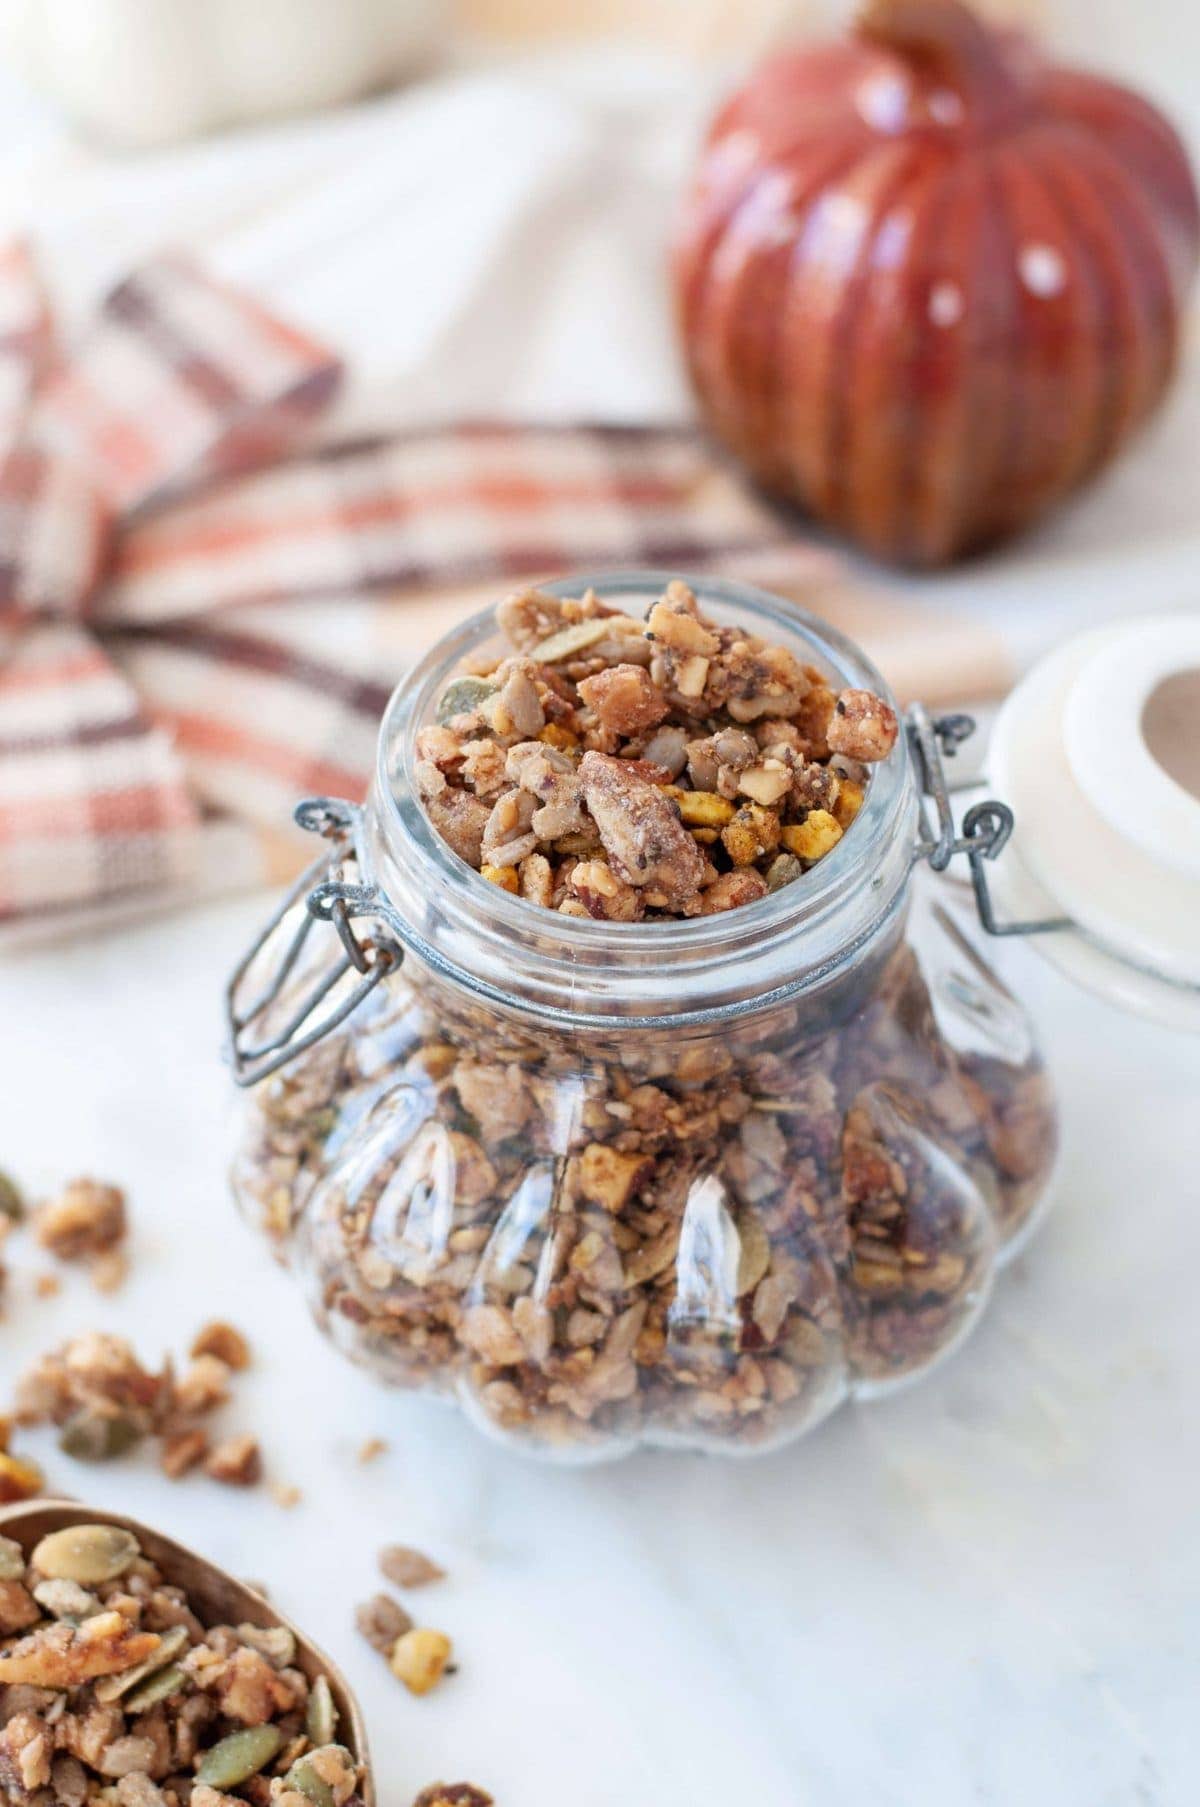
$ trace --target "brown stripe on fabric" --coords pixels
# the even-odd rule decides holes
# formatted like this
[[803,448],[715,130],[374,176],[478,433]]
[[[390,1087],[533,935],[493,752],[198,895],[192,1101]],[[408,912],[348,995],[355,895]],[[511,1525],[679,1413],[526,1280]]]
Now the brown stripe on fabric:
[[213,625],[211,620],[123,628],[112,636],[113,642],[138,641],[148,645],[162,644],[205,659],[277,677],[311,688],[355,711],[379,719],[390,694],[391,687],[353,676],[291,649],[283,643]]
[[151,731],[151,726],[142,712],[136,710],[109,721],[86,723],[46,733],[9,736],[0,735],[0,758],[16,755],[37,755],[66,749],[98,746],[126,739],[137,738]]
[[385,434],[347,438],[297,455],[305,461],[330,464],[398,447],[403,448],[441,439],[471,442],[542,437],[564,439],[588,437],[615,445],[643,446],[689,444],[703,447],[704,443],[695,426],[685,422],[652,424],[615,420],[583,420],[561,421],[536,419],[508,421],[483,417],[450,423],[410,426]]
[[152,345],[168,361],[171,375],[188,384],[210,408],[216,411],[229,411],[243,400],[243,391],[218,365],[183,338],[161,305],[154,284],[135,274],[122,282],[108,294],[102,306],[102,317],[118,322]]

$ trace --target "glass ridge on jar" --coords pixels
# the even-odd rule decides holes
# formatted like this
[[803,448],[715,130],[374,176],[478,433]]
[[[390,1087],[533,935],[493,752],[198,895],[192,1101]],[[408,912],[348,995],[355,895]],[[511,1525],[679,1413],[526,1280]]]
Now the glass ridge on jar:
[[[449,850],[419,804],[412,781],[414,743],[450,673],[498,639],[490,611],[446,638],[396,691],[382,724],[374,786],[359,827],[357,874],[379,884],[404,932],[406,958],[343,1025],[252,1092],[233,1179],[240,1205],[299,1271],[318,1321],[349,1355],[392,1383],[452,1394],[487,1432],[546,1456],[578,1460],[616,1456],[645,1441],[740,1454],[776,1447],[810,1429],[848,1396],[873,1397],[922,1372],[963,1338],[983,1308],[996,1267],[1018,1246],[1046,1189],[1057,1142],[1052,1094],[1025,1015],[941,905],[911,898],[918,820],[915,779],[905,739],[872,774],[859,815],[837,846],[804,876],[751,906],[692,920],[615,923],[561,916],[491,886]],[[746,585],[692,580],[702,612],[781,642],[843,686],[889,693],[861,652],[824,623]],[[605,600],[637,613],[665,587],[665,575],[639,572],[544,586],[562,596],[593,587]]]

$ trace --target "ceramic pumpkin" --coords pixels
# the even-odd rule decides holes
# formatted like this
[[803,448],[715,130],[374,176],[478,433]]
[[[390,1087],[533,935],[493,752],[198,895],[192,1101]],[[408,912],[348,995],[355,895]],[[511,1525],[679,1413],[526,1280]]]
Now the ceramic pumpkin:
[[679,324],[693,383],[708,423],[763,483],[887,560],[931,566],[1024,527],[1105,467],[1163,399],[1176,363],[1182,310],[1196,270],[1200,215],[1195,184],[1180,139],[1150,103],[1117,83],[1048,63],[1028,41],[991,29],[958,0],[871,0],[847,40],[775,53],[716,116],[680,221],[673,262]]

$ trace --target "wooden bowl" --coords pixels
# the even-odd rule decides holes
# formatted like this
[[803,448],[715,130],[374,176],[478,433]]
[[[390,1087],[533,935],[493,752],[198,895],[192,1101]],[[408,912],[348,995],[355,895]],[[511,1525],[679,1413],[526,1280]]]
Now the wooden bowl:
[[39,1499],[0,1508],[0,1534],[18,1541],[28,1556],[43,1536],[76,1524],[104,1523],[130,1532],[137,1540],[144,1554],[160,1567],[167,1582],[182,1588],[205,1625],[250,1623],[261,1629],[286,1628],[296,1638],[296,1665],[311,1680],[322,1673],[326,1676],[339,1716],[339,1738],[365,1772],[360,1792],[365,1807],[377,1807],[365,1725],[358,1704],[341,1671],[299,1628],[254,1589],[172,1539],[128,1516],[59,1499]]

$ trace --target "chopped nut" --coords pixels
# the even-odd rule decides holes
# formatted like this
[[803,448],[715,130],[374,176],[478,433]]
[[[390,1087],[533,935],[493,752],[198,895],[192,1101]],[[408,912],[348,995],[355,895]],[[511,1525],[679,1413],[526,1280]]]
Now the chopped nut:
[[128,1275],[128,1259],[121,1250],[111,1250],[96,1257],[91,1264],[91,1281],[97,1291],[105,1295],[111,1295],[122,1287]]
[[251,1435],[241,1435],[227,1439],[214,1447],[204,1462],[205,1472],[212,1478],[225,1484],[246,1487],[256,1485],[262,1477],[262,1458],[257,1440]]
[[767,881],[756,871],[750,868],[742,868],[722,875],[704,891],[702,898],[702,914],[708,915],[743,906],[756,901],[767,894]]
[[78,1628],[57,1622],[36,1631],[0,1654],[0,1682],[56,1689],[72,1688],[101,1676],[110,1675],[145,1661],[159,1645],[158,1635],[135,1631],[119,1613],[107,1612],[88,1619]]
[[593,1143],[583,1150],[578,1162],[578,1181],[581,1192],[613,1214],[617,1214],[624,1208],[639,1180],[650,1171],[650,1163],[645,1155],[637,1154],[626,1155],[605,1144]]
[[413,1807],[494,1807],[494,1800],[491,1795],[469,1783],[435,1783],[422,1790],[413,1803]]
[[623,735],[634,735],[657,725],[669,712],[669,704],[643,667],[631,664],[619,664],[605,669],[579,682],[577,686],[580,696],[606,726]]
[[677,594],[667,596],[652,607],[647,619],[647,630],[657,640],[674,651],[711,658],[720,651],[720,640],[713,631],[701,623],[695,611],[694,599]]
[[164,1440],[159,1460],[162,1471],[170,1479],[179,1480],[203,1461],[209,1452],[209,1439],[207,1433],[198,1428],[173,1433]]
[[360,1464],[365,1466],[374,1462],[387,1452],[389,1446],[386,1440],[378,1437],[373,1437],[366,1440],[359,1449],[357,1459]]
[[425,1586],[445,1578],[446,1571],[418,1550],[402,1545],[391,1545],[381,1550],[379,1558],[380,1568],[386,1579],[401,1588],[410,1589]]
[[241,1372],[248,1368],[251,1360],[250,1346],[242,1333],[229,1323],[215,1319],[204,1325],[193,1340],[189,1353],[193,1359],[208,1356],[217,1357],[230,1371]]
[[0,1634],[7,1635],[24,1630],[38,1622],[41,1616],[38,1603],[34,1597],[20,1581],[13,1579],[0,1580]]
[[382,1655],[389,1655],[400,1637],[412,1628],[413,1621],[408,1613],[388,1595],[379,1593],[356,1609],[356,1625],[362,1636]]
[[585,796],[613,870],[630,885],[653,887],[672,903],[683,904],[697,891],[705,873],[702,856],[689,838],[672,803],[662,790],[629,772],[619,761],[589,750],[584,756],[580,768]]
[[452,1653],[452,1641],[441,1632],[427,1628],[415,1627],[399,1636],[388,1660],[393,1673],[413,1694],[423,1695],[431,1691],[443,1677]]

